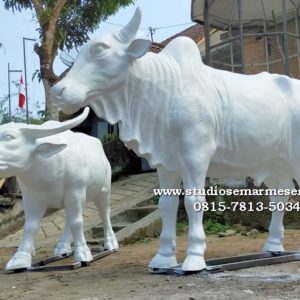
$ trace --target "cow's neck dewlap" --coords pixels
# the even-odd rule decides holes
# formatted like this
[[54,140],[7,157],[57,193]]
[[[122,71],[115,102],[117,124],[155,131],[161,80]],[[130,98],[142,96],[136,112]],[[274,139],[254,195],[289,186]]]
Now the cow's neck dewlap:
[[[164,166],[171,159],[172,155],[168,154],[168,157],[161,157],[166,155],[163,150],[159,150],[161,146],[166,143],[168,138],[162,133],[170,129],[170,121],[169,117],[170,113],[176,106],[177,99],[180,99],[180,69],[176,62],[168,56],[149,53],[143,57],[135,61],[130,69],[126,86],[122,86],[118,89],[113,91],[108,94],[99,96],[97,104],[93,106],[94,100],[90,104],[98,116],[113,124],[118,123],[120,128],[120,137],[130,148],[140,155],[148,159],[151,166],[156,166],[164,162]],[[159,109],[159,114],[155,112]]]

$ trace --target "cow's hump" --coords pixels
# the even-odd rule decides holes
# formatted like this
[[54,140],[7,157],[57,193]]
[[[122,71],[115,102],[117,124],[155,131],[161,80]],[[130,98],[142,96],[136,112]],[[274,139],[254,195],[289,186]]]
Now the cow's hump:
[[178,37],[169,43],[164,49],[162,53],[167,55],[173,57],[180,67],[184,75],[185,74],[190,74],[191,70],[199,69],[203,68],[204,65],[201,58],[199,50],[195,42],[191,39],[187,37]]

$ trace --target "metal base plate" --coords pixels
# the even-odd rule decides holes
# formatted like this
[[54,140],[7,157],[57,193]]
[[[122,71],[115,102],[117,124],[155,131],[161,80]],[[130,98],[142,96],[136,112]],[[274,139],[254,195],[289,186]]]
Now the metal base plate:
[[157,269],[149,268],[149,272],[156,274],[165,274],[184,275],[188,275],[197,273],[202,275],[234,270],[253,267],[269,265],[274,264],[283,263],[300,260],[300,252],[292,252],[285,251],[283,252],[269,252],[229,257],[213,259],[206,261],[206,268],[202,270],[192,271],[183,271],[180,265],[170,268],[159,268]]
[[27,271],[25,272],[44,271],[59,271],[74,270],[88,265],[95,261],[100,259],[115,252],[116,251],[110,250],[105,250],[101,251],[97,251],[93,252],[92,250],[93,260],[90,262],[75,262],[70,264],[54,265],[48,265],[50,264],[59,261],[63,261],[64,259],[69,257],[73,255],[73,253],[68,254],[61,256],[56,256],[34,262],[30,268],[24,268],[12,270],[7,270],[6,273],[17,273]]

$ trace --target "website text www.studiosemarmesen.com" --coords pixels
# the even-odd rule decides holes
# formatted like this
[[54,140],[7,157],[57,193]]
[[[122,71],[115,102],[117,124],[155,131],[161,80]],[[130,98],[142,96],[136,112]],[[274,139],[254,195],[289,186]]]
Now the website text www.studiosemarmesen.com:
[[[153,191],[155,196],[181,196],[179,195],[188,196],[300,196],[300,190],[296,189],[261,189],[235,188],[233,189],[229,188],[223,189],[216,186],[212,186],[206,189],[190,188],[192,189],[154,189]],[[300,203],[296,202],[280,201],[281,198],[278,198],[278,201],[271,201],[267,204],[261,201],[254,202],[250,201],[233,201],[229,203],[224,201],[209,202],[203,201],[196,201],[194,204],[195,211],[223,211],[227,210],[236,211],[259,211],[268,210],[272,212],[275,211],[291,211],[293,210],[300,211]]]

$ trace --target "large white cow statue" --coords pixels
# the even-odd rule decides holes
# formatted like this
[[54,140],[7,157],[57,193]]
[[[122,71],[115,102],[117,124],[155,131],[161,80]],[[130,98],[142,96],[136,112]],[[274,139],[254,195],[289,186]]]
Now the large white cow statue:
[[110,221],[111,169],[100,141],[95,138],[68,130],[78,125],[85,120],[89,111],[87,107],[81,115],[71,120],[63,122],[49,121],[41,125],[31,125],[19,123],[10,123],[0,126],[0,177],[16,176],[22,192],[25,217],[24,234],[17,251],[7,264],[5,269],[10,270],[30,267],[34,250],[34,238],[39,228],[41,219],[48,208],[58,208],[65,207],[65,226],[63,234],[55,249],[55,255],[61,255],[71,252],[70,242],[74,239],[74,257],[77,262],[90,262],[93,258],[91,252],[86,243],[83,231],[83,210],[85,201],[90,200],[94,202],[100,213],[104,228],[104,247],[114,251],[118,246]]
[[[147,52],[151,41],[135,38],[141,19],[141,11],[137,9],[131,21],[121,30],[90,41],[82,49],[67,76],[53,87],[52,92],[63,112],[72,113],[87,105],[91,106],[98,116],[113,124],[119,123],[120,138],[139,155],[147,159],[152,167],[157,168],[161,188],[178,188],[183,180],[184,189],[203,188],[206,176],[218,178],[242,178],[249,176],[255,178],[258,184],[263,182],[270,188],[293,188],[292,178],[300,179],[300,81],[283,76],[264,73],[256,75],[243,75],[215,69],[203,64],[196,45],[190,38],[180,37],[170,42],[161,53],[157,54]],[[159,251],[149,264],[150,269],[176,266],[176,235],[175,230],[178,196],[160,196],[159,206],[163,222]],[[206,197],[197,195],[185,195],[185,205],[189,220],[188,246],[187,255],[182,266],[183,270],[191,271],[205,268],[204,252],[206,247],[202,222],[203,212],[196,212],[193,205],[197,202],[204,202]],[[264,246],[264,251],[283,251],[283,212],[274,211],[269,229],[269,237]],[[272,197],[273,201],[287,202],[288,196]]]

